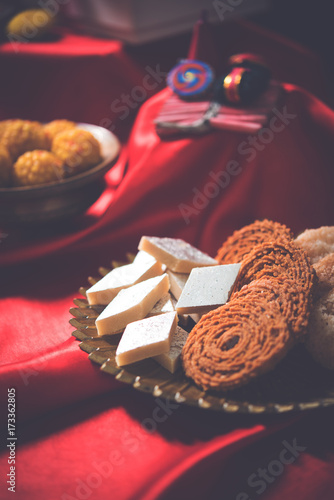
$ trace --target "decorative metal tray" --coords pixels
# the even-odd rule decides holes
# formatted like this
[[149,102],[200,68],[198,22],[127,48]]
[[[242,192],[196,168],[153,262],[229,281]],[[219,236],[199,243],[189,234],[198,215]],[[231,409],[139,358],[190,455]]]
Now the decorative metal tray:
[[[305,410],[334,405],[334,373],[315,363],[307,351],[301,345],[292,350],[282,362],[271,372],[257,379],[251,383],[239,389],[227,392],[204,392],[193,381],[186,377],[181,366],[174,375],[162,367],[152,359],[143,360],[123,368],[117,366],[115,360],[115,353],[121,334],[109,336],[98,337],[95,325],[95,320],[105,306],[90,306],[86,298],[86,288],[82,287],[79,291],[84,298],[73,299],[76,307],[71,308],[70,313],[75,317],[70,320],[71,325],[77,329],[71,334],[80,341],[79,347],[89,354],[89,359],[95,363],[101,365],[101,370],[128,384],[141,391],[150,393],[156,397],[162,397],[186,404],[230,413],[234,412],[258,414],[263,413],[280,413]],[[100,268],[99,272],[102,277],[111,270],[106,268]],[[91,285],[97,282],[99,278],[91,278],[87,279]],[[113,262],[114,267],[123,263]]]

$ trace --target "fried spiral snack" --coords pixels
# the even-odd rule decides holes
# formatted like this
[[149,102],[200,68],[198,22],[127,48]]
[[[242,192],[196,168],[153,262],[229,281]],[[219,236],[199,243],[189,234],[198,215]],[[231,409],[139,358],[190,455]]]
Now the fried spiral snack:
[[279,239],[293,239],[293,233],[284,225],[266,219],[262,221],[258,220],[251,224],[246,226],[234,232],[224,243],[217,252],[216,260],[221,264],[239,263],[256,245],[269,241]]
[[285,279],[289,279],[296,284],[301,292],[307,293],[311,293],[315,279],[315,274],[309,259],[304,251],[295,245],[293,241],[283,240],[275,240],[277,241],[262,244],[255,247],[243,260],[235,286],[234,291],[240,290],[245,284],[249,284],[250,282],[264,277],[273,278],[281,276]]
[[246,384],[259,375],[269,371],[282,359],[293,344],[288,325],[284,317],[281,313],[279,303],[272,301],[268,302],[264,295],[257,294],[251,302],[247,296],[240,294],[226,304],[206,314],[201,319],[190,333],[182,352],[182,360],[186,375],[192,378],[196,384],[205,390],[230,390]]
[[186,375],[190,377],[204,390],[230,390],[246,384],[256,377],[272,369],[286,354],[292,346],[305,338],[312,304],[316,274],[306,253],[293,242],[291,231],[280,224],[266,220],[257,222],[234,233],[220,249],[216,258],[225,264],[241,261],[241,267],[229,302],[203,316],[190,333],[182,352],[182,359]]
[[289,279],[285,276],[280,276],[275,278],[263,278],[253,281],[247,285],[244,285],[240,291],[236,292],[233,296],[233,300],[248,300],[251,304],[260,297],[267,302],[274,302],[279,305],[280,311],[286,321],[293,339],[297,341],[303,340],[307,332],[308,321],[313,300],[313,294],[309,291],[301,290],[298,284]]

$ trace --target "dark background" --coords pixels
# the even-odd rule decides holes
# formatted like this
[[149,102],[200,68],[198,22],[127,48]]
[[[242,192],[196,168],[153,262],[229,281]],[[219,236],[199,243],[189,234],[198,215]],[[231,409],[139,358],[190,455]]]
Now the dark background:
[[316,0],[312,1],[294,0],[271,0],[271,6],[268,11],[248,17],[250,21],[283,35],[295,41],[319,54],[323,62],[324,68],[332,87],[334,76],[334,62],[333,57],[334,35],[333,16],[334,18],[334,3],[330,0]]

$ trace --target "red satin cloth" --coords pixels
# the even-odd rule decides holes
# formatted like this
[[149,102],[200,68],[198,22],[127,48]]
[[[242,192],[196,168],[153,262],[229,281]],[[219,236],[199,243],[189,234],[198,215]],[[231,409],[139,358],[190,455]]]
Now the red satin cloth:
[[[221,131],[195,138],[189,137],[163,141],[156,134],[153,122],[169,90],[160,93],[142,106],[128,143],[117,165],[107,176],[108,188],[89,214],[40,235],[28,230],[23,234],[13,230],[2,240],[0,262],[2,277],[0,309],[1,325],[1,429],[6,429],[6,388],[15,387],[17,396],[17,499],[143,499],[258,499],[257,488],[248,484],[249,477],[279,458],[286,441],[305,448],[280,474],[265,481],[262,499],[329,500],[333,498],[334,447],[332,428],[333,411],[329,409],[305,414],[272,417],[228,415],[175,405],[167,410],[163,400],[142,394],[104,374],[90,362],[72,337],[68,311],[79,288],[100,265],[109,265],[111,258],[121,258],[125,251],[134,251],[141,235],[148,234],[182,237],[213,255],[225,237],[235,229],[257,218],[267,217],[288,224],[294,231],[334,223],[332,150],[334,131],[334,113],[310,93],[292,85],[285,85],[284,99],[277,105],[276,118],[267,132],[258,138],[255,146],[248,134]],[[109,54],[112,42],[100,41],[110,58],[118,57],[124,71],[117,79],[124,80],[130,89],[134,82],[125,69],[128,57],[122,52]],[[1,470],[1,494],[5,499],[8,449],[2,439]],[[41,117],[56,87],[45,86],[45,95],[35,117]],[[28,117],[32,104],[26,98],[26,107],[22,101],[21,116]],[[83,68],[87,68],[86,53],[83,49]],[[53,64],[65,61],[58,53]],[[91,115],[83,113],[83,121]],[[87,96],[87,86],[81,90]]]
[[[97,124],[115,131],[121,139],[127,136],[130,122],[142,101],[164,87],[163,77],[149,79],[148,86],[143,87],[143,80],[146,74],[145,65],[137,64],[135,58],[130,56],[119,41],[97,39],[74,34],[62,28],[54,32],[52,41],[35,43],[22,43],[8,42],[0,47],[1,74],[0,91],[0,119],[12,118],[35,119],[43,122],[64,117],[71,120]],[[122,96],[129,96],[136,85],[144,90],[130,99],[131,104],[125,111]],[[148,58],[145,64],[151,63]],[[151,65],[153,71],[156,65]]]

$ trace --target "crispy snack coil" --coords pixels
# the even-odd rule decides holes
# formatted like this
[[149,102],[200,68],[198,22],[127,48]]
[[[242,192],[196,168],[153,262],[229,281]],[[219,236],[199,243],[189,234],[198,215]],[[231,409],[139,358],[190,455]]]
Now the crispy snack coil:
[[251,282],[233,295],[233,300],[245,300],[252,303],[260,297],[268,303],[274,302],[279,306],[280,310],[286,321],[293,339],[297,341],[303,340],[307,332],[308,321],[313,299],[312,294],[300,288],[298,284],[284,276],[280,276],[275,278],[262,278]]
[[234,232],[223,244],[218,251],[216,259],[220,264],[240,263],[246,255],[257,245],[269,241],[279,239],[293,239],[293,233],[284,225],[266,219],[262,221],[257,220],[257,221]]
[[288,279],[297,285],[300,292],[311,294],[315,279],[315,273],[308,257],[306,253],[291,241],[285,240],[277,240],[275,241],[262,244],[255,247],[243,260],[235,287],[234,291],[240,290],[245,284],[249,284],[250,282],[264,277],[271,278],[276,278],[280,276],[284,279]]
[[233,389],[248,383],[254,378],[272,369],[282,359],[293,344],[288,325],[280,310],[279,304],[273,301],[268,303],[264,295],[257,294],[251,302],[245,294],[234,298],[228,303],[202,317],[199,322],[190,333],[182,352],[182,359],[186,375],[190,377],[201,387],[205,390],[226,390]]

